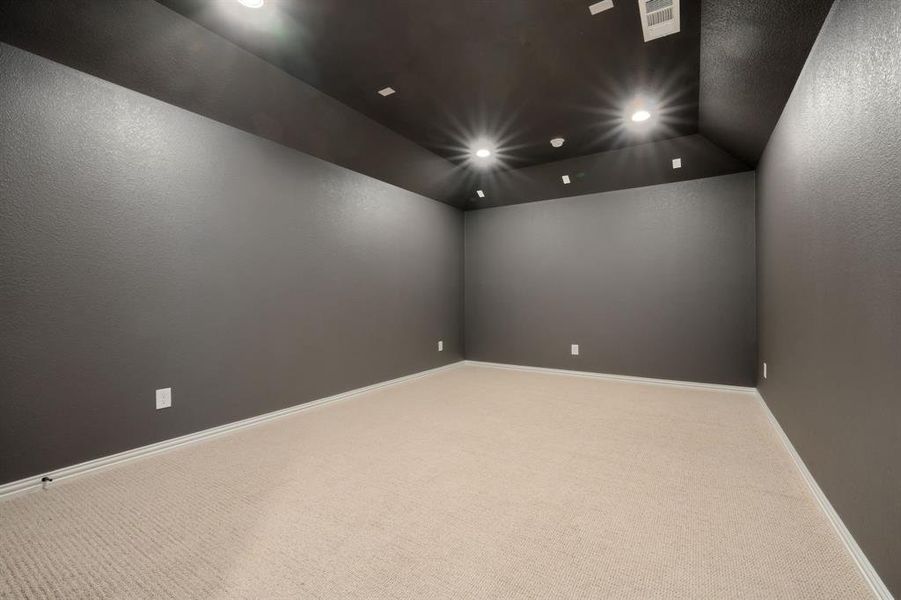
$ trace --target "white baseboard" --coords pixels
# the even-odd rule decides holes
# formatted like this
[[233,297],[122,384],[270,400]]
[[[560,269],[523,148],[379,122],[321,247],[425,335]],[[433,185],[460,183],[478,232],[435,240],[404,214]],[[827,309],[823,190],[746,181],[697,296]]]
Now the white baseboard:
[[487,362],[466,360],[466,365],[522,371],[602,379],[606,380],[677,387],[696,388],[748,393],[755,393],[757,388],[730,385],[682,381],[599,373],[595,372],[568,370]]
[[893,600],[893,596],[887,588],[872,565],[867,558],[818,484],[759,392],[756,396],[769,420],[815,499],[831,524],[868,584],[875,597],[881,600]]
[[53,483],[163,452],[238,430],[338,401],[346,399],[381,388],[405,382],[463,365],[465,360],[345,392],[339,394],[219,426],[107,456],[0,485],[0,499],[42,488],[42,476],[52,477]]

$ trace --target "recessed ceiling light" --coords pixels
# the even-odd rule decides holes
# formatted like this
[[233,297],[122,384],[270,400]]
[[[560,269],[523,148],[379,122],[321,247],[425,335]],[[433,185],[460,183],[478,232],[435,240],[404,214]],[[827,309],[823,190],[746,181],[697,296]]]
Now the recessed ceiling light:
[[246,7],[251,8],[259,8],[263,6],[265,0],[238,0],[239,3]]
[[394,94],[396,92],[393,88],[389,87],[385,87],[377,92],[384,97]]
[[470,159],[471,165],[478,168],[488,168],[496,164],[499,157],[497,144],[491,137],[483,136],[472,140],[469,145]]
[[591,15],[595,15],[606,10],[613,8],[614,5],[613,0],[601,0],[603,1],[593,3],[589,6],[589,10]]
[[569,175],[563,175],[562,178],[563,183],[565,184],[569,184],[571,183]]
[[477,190],[476,192],[479,198],[484,198],[485,196],[485,194],[483,190]]
[[682,159],[680,158],[676,158],[672,160],[672,165],[673,169],[680,169],[682,166]]
[[646,110],[642,109],[636,111],[632,114],[631,119],[634,122],[642,122],[646,121],[651,118],[651,113]]
[[565,141],[563,137],[557,137],[559,138],[554,138],[550,140],[550,144],[555,148],[559,148],[563,145]]

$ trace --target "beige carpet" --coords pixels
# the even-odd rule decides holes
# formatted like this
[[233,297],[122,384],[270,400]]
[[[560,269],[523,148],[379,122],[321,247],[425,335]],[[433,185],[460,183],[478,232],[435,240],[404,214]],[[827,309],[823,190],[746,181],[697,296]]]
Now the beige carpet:
[[446,371],[57,485],[53,488],[0,502],[0,598],[16,598],[477,599],[666,598],[852,599],[869,597],[866,586],[804,485],[753,396],[741,393],[678,388],[468,366]]

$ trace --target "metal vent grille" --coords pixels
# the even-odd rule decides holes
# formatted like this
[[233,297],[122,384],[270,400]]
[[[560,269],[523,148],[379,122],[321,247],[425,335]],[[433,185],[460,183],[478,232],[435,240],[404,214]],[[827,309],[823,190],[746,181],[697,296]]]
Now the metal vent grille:
[[679,0],[638,0],[642,21],[643,34],[645,42],[676,33],[680,30]]
[[651,13],[648,16],[648,26],[655,26],[665,22],[673,19],[673,11],[671,7],[663,10]]
[[671,9],[673,5],[673,0],[646,0],[646,9],[648,13],[654,12],[668,8]]

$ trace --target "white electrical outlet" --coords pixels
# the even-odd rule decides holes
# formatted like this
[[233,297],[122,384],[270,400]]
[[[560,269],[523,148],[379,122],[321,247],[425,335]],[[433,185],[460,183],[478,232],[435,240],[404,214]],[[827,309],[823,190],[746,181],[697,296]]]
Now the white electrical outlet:
[[762,375],[764,379],[767,379],[767,364],[768,363],[764,362],[763,363]]
[[157,410],[166,408],[171,407],[172,401],[172,392],[171,388],[165,388],[156,390],[156,408]]
[[572,344],[571,347],[571,355],[576,356],[578,356],[580,351],[579,346],[578,344]]
[[443,340],[439,340],[438,343],[438,350],[439,352],[443,351]]
[[674,169],[678,169],[682,168],[682,159],[680,158],[676,158],[672,160],[672,168]]

